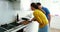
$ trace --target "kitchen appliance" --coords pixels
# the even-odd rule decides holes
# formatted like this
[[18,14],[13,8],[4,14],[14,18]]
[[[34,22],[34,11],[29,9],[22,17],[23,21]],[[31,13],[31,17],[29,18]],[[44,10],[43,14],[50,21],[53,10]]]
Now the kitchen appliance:
[[5,24],[0,26],[0,32],[17,32],[23,28],[27,26],[28,25],[24,25],[16,22],[11,22],[13,23]]

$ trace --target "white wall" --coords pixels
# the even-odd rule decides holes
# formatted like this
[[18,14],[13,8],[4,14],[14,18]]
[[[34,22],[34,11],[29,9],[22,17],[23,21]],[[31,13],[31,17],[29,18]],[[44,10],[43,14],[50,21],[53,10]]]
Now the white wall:
[[32,0],[30,1],[35,3],[37,2],[40,2],[40,0]]
[[30,6],[31,0],[21,0],[21,5],[20,6],[21,10],[29,10],[30,8]]
[[12,3],[10,3],[7,1],[3,1],[1,0],[0,3],[0,26],[2,24],[9,23],[13,21],[15,17],[15,11],[13,10]]
[[20,1],[15,1],[14,3],[13,1],[13,6],[14,10],[20,10]]
[[60,16],[52,16],[51,20],[51,24],[50,22],[51,25],[51,29],[52,28],[60,29]]
[[51,14],[53,15],[58,14],[56,15],[60,15],[60,10],[59,12],[60,8],[60,0],[43,0],[45,1],[41,0],[39,1],[43,4],[41,5],[44,6],[48,8],[49,9]]

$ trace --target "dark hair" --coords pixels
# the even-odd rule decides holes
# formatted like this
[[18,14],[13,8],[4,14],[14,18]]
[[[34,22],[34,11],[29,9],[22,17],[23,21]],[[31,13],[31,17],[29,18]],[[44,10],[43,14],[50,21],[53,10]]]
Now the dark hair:
[[37,5],[41,5],[41,3],[36,3]]
[[36,9],[40,9],[38,7],[35,3],[31,3],[31,6],[35,8]]

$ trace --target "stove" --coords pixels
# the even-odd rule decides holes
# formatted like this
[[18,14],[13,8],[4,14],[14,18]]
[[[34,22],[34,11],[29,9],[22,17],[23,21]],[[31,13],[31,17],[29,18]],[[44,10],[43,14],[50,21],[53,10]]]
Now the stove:
[[18,24],[17,22],[13,22],[13,23],[2,25],[0,27],[0,32],[15,32],[27,26],[28,25]]

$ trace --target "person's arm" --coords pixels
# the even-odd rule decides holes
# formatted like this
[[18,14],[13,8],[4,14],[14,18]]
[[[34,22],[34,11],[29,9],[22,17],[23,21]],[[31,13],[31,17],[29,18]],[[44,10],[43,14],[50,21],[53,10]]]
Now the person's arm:
[[50,27],[50,24],[51,16],[49,12],[48,17],[49,25]]
[[32,18],[31,21],[36,21],[36,19],[34,18]]
[[24,20],[26,21],[19,22],[22,24],[26,25],[31,22]]
[[50,26],[50,22],[51,18],[50,11],[46,8],[45,7],[47,15],[49,23],[49,27]]

